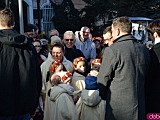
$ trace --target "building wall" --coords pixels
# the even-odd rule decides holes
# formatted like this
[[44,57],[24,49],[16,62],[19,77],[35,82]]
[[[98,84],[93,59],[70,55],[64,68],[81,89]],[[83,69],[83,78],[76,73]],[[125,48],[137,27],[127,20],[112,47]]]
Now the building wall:
[[80,0],[72,0],[73,3],[75,8],[79,10],[85,7],[86,3],[84,1]]
[[23,1],[27,3],[25,4],[28,4],[27,12],[24,13],[27,13],[27,19],[28,23],[33,23],[34,19],[33,21],[33,7],[32,0],[25,0]]
[[[71,0],[73,3],[75,8],[79,10],[85,7],[86,3],[84,1],[80,0]],[[64,1],[62,0],[52,0],[53,3],[60,4]]]

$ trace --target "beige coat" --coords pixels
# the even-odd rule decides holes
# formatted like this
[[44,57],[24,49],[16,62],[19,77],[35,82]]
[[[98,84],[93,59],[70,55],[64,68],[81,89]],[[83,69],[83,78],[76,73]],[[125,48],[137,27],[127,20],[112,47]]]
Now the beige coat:
[[[49,70],[49,68],[52,62],[55,61],[50,53],[49,52],[47,60],[44,61],[41,65],[42,80],[42,92],[45,93],[46,93],[47,87],[46,76],[47,78],[47,73]],[[65,55],[63,58],[62,64],[65,66],[66,70],[72,73],[73,71],[73,69],[72,62],[71,62],[65,58]]]
[[[46,96],[45,98],[44,113],[44,120],[48,120],[49,119],[46,119],[46,115],[47,117],[50,110],[50,102],[49,104],[50,99],[48,95],[48,91],[51,87],[51,85],[49,81],[47,83],[46,80],[47,73],[49,70],[49,68],[51,64],[54,60],[50,53],[49,54],[47,60],[43,62],[41,66],[42,80],[42,85],[43,85],[42,89],[42,93]],[[72,72],[73,72],[73,70],[72,63],[64,57],[63,60],[63,62],[62,62],[65,67],[67,70],[67,71]]]
[[74,89],[74,88],[68,85],[64,84],[60,84],[60,85],[52,87],[51,89],[50,98],[50,103],[51,107],[49,112],[49,116],[46,117],[46,120],[77,120],[77,115],[76,108],[73,101],[72,97],[69,95],[73,93]]
[[74,87],[75,91],[81,91],[85,89],[85,81],[84,80],[85,78],[86,77],[80,74],[75,71],[73,74],[72,81],[72,86]]
[[100,98],[99,93],[99,91],[97,90],[83,90],[81,94],[81,96],[76,105],[78,113],[78,120],[104,120],[105,118],[105,110],[106,102]]

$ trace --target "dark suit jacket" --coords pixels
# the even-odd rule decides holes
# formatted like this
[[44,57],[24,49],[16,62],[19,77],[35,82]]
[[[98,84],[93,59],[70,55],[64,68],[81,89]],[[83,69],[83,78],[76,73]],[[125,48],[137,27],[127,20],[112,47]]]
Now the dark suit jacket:
[[160,101],[159,103],[160,99],[160,43],[159,43],[153,46],[153,48],[149,51],[150,53],[151,59],[150,68],[146,82],[145,86],[146,94],[146,114],[149,113],[159,113],[160,111]]

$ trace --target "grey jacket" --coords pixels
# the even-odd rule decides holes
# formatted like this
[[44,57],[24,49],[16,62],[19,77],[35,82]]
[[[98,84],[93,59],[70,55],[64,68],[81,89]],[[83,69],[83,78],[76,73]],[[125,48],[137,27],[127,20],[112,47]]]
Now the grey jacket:
[[150,61],[150,57],[147,48],[142,44],[136,42],[136,39],[129,34],[122,36],[115,40],[115,43],[109,47],[106,48],[104,52],[102,60],[102,64],[98,75],[98,81],[100,92],[100,94],[104,99],[106,94],[106,119],[109,120],[144,120],[145,118],[145,108],[144,89],[144,85],[145,79],[148,69],[148,65]]

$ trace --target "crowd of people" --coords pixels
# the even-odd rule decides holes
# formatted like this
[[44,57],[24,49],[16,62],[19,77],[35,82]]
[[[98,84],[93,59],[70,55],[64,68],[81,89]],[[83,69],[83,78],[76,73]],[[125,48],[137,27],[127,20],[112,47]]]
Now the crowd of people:
[[1,105],[0,110],[0,120],[146,120],[148,113],[160,113],[160,88],[159,90],[160,81],[160,20],[156,20],[150,23],[147,27],[148,36],[153,45],[149,48],[136,40],[131,33],[132,29],[132,23],[128,17],[124,16],[115,18],[112,22],[111,26],[106,27],[102,36],[92,36],[89,27],[84,26],[78,31],[66,31],[61,38],[57,29],[53,29],[49,31],[49,36],[47,37],[44,32],[39,33],[37,25],[29,24],[25,26],[24,34],[20,34],[14,30],[14,14],[10,9],[6,8],[0,11],[0,82],[0,101]]

